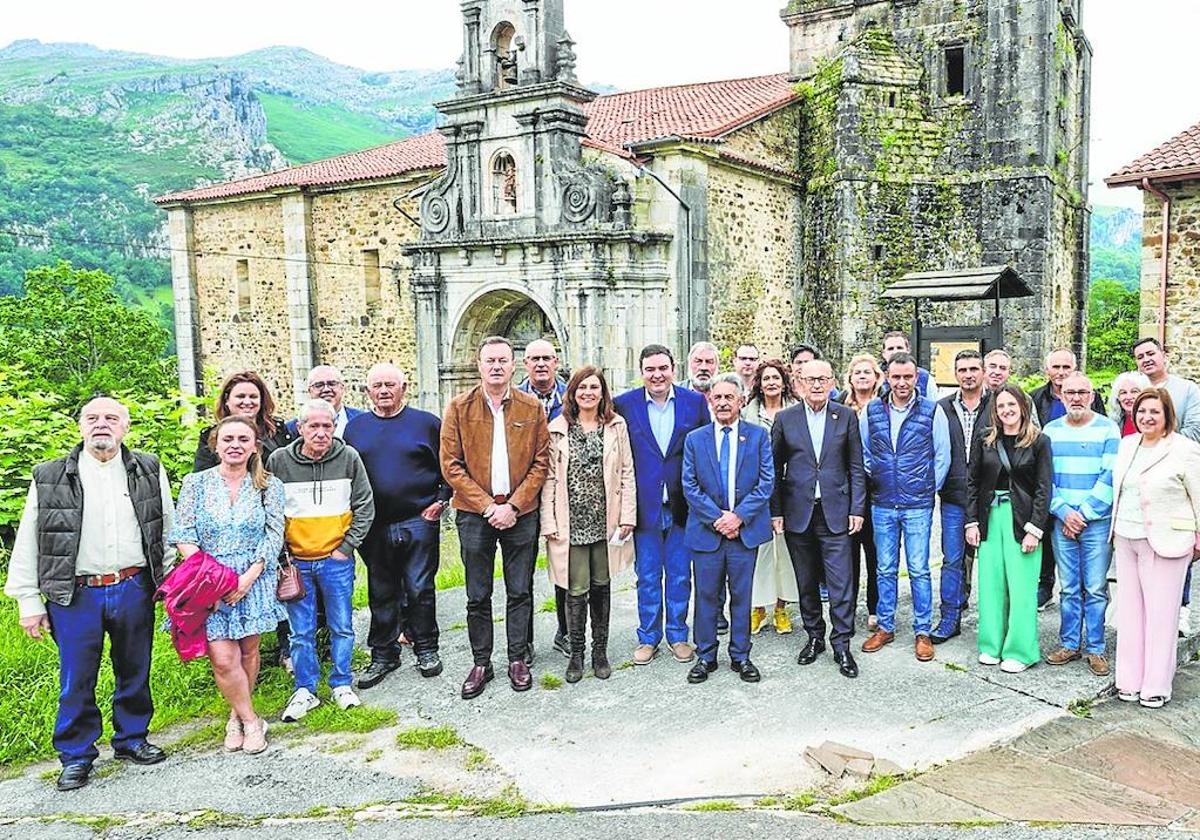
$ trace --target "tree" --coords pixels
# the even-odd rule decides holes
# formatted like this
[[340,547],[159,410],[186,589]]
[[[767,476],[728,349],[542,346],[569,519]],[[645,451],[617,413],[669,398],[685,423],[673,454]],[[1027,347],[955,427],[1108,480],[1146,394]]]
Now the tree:
[[18,367],[31,377],[24,390],[51,393],[63,398],[63,408],[70,412],[96,393],[135,393],[144,398],[170,395],[174,383],[173,361],[162,358],[168,342],[167,332],[147,312],[127,307],[114,291],[114,279],[103,271],[75,269],[70,263],[61,260],[57,265],[32,268],[25,275],[25,295],[0,299],[0,366]]
[[1089,371],[1126,371],[1135,368],[1130,348],[1138,333],[1140,314],[1140,292],[1136,289],[1130,289],[1117,280],[1102,279],[1092,282],[1089,296],[1087,358]]

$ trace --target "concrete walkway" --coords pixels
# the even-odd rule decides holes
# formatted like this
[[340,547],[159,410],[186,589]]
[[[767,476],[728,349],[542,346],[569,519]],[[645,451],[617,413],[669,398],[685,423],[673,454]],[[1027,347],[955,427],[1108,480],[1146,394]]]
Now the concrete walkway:
[[[158,836],[173,825],[186,837],[276,836],[240,832],[299,822],[311,836],[338,836],[328,822],[368,826],[421,815],[524,813],[549,805],[627,814],[630,836],[642,836],[633,826],[676,825],[701,816],[679,811],[710,799],[760,815],[766,833],[796,836],[830,827],[828,811],[863,824],[1039,821],[1200,828],[1200,676],[1194,667],[1179,675],[1174,702],[1158,712],[1100,699],[1112,682],[1094,677],[1082,663],[1009,675],[976,664],[973,615],[967,615],[963,636],[939,647],[934,662],[918,663],[913,656],[908,601],[904,598],[897,642],[875,655],[858,654],[862,676],[853,682],[840,676],[828,654],[806,669],[794,664],[804,631],[781,637],[768,629],[756,638],[752,656],[765,675],[760,685],[741,684],[721,650],[721,669],[700,687],[685,683],[686,667],[664,654],[646,668],[624,665],[634,644],[635,601],[629,577],[617,582],[613,613],[613,678],[552,687],[546,675],[561,677],[567,661],[550,649],[554,614],[538,612],[534,690],[512,693],[502,670],[504,622],[497,620],[497,679],[480,699],[462,701],[457,690],[470,664],[462,589],[438,593],[445,674],[422,680],[408,656],[404,668],[361,697],[370,705],[397,710],[399,725],[365,734],[311,735],[277,731],[265,756],[223,755],[217,745],[175,753],[165,765],[144,769],[101,760],[93,785],[64,795],[54,791],[52,765],[30,768],[20,776],[0,783],[0,836],[71,837],[76,828],[101,829],[110,837]],[[834,807],[820,803],[840,787],[801,757],[805,749],[827,740],[848,744],[900,765],[908,780],[883,792]],[[397,750],[397,729],[450,726],[465,744],[441,750]],[[573,836],[608,836],[614,823],[573,814],[537,816]],[[770,802],[809,789],[818,797],[812,814],[782,812]],[[1053,609],[1039,619],[1044,651],[1056,647],[1058,616]],[[490,831],[476,815],[455,836],[522,836],[520,832]],[[552,594],[539,573],[537,606]],[[35,830],[49,819],[62,833],[40,834]],[[366,614],[358,615],[359,631],[365,637]],[[908,836],[881,829],[878,836]]]

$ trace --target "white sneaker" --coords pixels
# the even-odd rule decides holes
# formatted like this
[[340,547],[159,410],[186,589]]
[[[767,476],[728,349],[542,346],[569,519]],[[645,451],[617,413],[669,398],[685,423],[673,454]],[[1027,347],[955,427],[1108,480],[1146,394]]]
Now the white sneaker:
[[1000,664],[1000,669],[1006,673],[1014,674],[1023,672],[1030,666],[1026,664],[1013,659],[1005,659]]
[[1125,692],[1118,692],[1117,696],[1120,701],[1127,702],[1138,702],[1140,699],[1140,693],[1136,691],[1130,692]]
[[979,663],[988,666],[1000,665],[1001,660],[988,654],[981,652],[978,657]]
[[317,707],[321,701],[306,688],[301,688],[296,690],[290,698],[286,707],[281,716],[281,721],[289,723],[299,721],[311,710]]
[[1181,606],[1179,614],[1178,630],[1180,638],[1186,638],[1191,634],[1190,623],[1190,610],[1188,606]]
[[351,707],[356,707],[361,705],[361,701],[349,685],[336,687],[332,691],[332,695],[333,699],[341,710],[345,710]]

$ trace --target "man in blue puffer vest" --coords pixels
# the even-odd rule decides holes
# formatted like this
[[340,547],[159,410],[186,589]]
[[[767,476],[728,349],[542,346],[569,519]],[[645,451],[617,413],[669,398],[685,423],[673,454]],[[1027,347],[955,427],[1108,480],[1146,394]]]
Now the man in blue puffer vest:
[[932,591],[929,564],[930,539],[935,498],[949,472],[951,451],[947,418],[934,401],[917,392],[918,362],[907,352],[898,352],[891,356],[887,371],[889,394],[871,402],[860,418],[864,466],[868,474],[871,493],[871,513],[878,558],[878,630],[861,645],[864,652],[873,653],[894,640],[900,546],[902,539],[913,599],[916,658],[920,661],[932,660],[935,652],[930,637],[932,622]]

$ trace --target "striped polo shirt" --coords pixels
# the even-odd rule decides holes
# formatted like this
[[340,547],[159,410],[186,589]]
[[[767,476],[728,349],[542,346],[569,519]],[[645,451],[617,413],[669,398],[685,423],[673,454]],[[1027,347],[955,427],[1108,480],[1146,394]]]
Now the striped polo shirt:
[[1083,426],[1070,426],[1065,417],[1049,422],[1042,431],[1051,439],[1053,460],[1053,491],[1050,508],[1052,514],[1062,521],[1072,511],[1080,513],[1087,522],[1105,519],[1111,516],[1114,493],[1112,476],[1120,440],[1120,430],[1113,421],[1096,413],[1091,422]]

